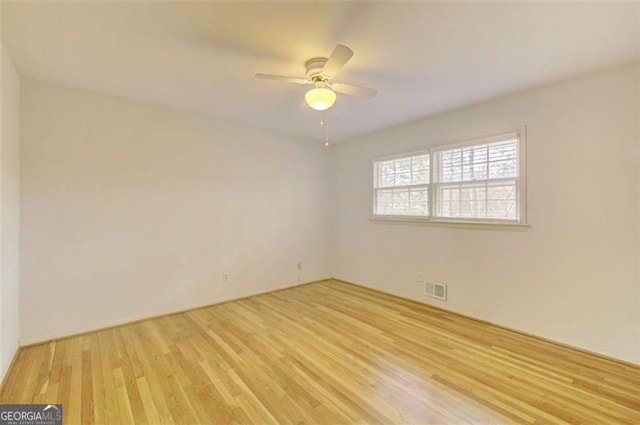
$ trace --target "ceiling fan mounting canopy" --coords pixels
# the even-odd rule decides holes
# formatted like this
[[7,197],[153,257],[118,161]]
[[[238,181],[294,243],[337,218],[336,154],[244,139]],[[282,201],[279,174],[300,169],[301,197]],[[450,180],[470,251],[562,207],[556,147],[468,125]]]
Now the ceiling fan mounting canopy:
[[314,82],[319,81],[326,81],[329,79],[322,74],[323,69],[327,61],[327,58],[313,58],[305,62],[306,75],[309,80]]
[[[374,89],[343,83],[333,83],[331,81],[350,59],[353,55],[353,51],[344,45],[338,44],[328,58],[318,57],[310,59],[305,62],[306,74],[306,78],[284,76],[268,74],[255,74],[256,78],[276,80],[305,85],[314,85],[315,87],[307,92],[305,96],[308,105],[314,109],[319,110],[325,110],[332,106],[335,101],[335,92],[350,95],[371,98],[375,97],[378,92]],[[322,101],[313,101],[322,95]]]

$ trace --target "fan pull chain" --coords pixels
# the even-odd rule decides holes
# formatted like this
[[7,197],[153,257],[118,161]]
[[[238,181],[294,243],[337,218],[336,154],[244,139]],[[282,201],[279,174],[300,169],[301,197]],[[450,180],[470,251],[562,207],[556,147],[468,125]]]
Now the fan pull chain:
[[328,130],[328,126],[325,122],[324,128],[325,126],[325,136],[324,145],[325,147],[329,147],[330,143],[329,142]]
[[323,110],[321,113],[320,125],[324,127],[324,146],[327,147],[330,145],[329,141],[328,128],[328,124],[325,117],[325,113]]
[[325,111],[321,111],[320,125],[324,127],[324,146],[327,147],[330,145],[329,140],[328,129],[328,125],[325,114]]

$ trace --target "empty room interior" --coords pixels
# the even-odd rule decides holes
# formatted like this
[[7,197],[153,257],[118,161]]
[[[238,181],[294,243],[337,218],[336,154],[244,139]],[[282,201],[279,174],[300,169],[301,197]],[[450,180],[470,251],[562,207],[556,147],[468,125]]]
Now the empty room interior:
[[640,2],[353,2],[63,1],[1,1],[0,279],[0,423],[32,424],[28,411],[44,419],[38,424],[640,424]]

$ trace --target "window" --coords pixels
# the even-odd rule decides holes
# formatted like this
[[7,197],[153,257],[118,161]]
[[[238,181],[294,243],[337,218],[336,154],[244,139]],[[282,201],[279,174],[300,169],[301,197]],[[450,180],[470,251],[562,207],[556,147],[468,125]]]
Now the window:
[[383,160],[374,163],[374,189],[375,195],[374,214],[379,215],[409,217],[424,217],[429,216],[430,178],[430,155],[428,152],[400,158]]
[[427,151],[374,161],[374,195],[373,218],[415,220],[427,220],[443,222],[467,222],[525,224],[524,147],[524,131],[477,139],[462,143],[435,147]]

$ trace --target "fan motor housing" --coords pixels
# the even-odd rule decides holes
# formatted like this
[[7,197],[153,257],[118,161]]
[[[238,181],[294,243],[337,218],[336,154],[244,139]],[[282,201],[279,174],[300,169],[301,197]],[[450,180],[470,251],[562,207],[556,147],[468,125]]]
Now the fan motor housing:
[[313,58],[305,62],[306,71],[306,75],[308,79],[315,82],[320,81],[326,81],[326,78],[322,74],[322,70],[327,61],[327,58]]

